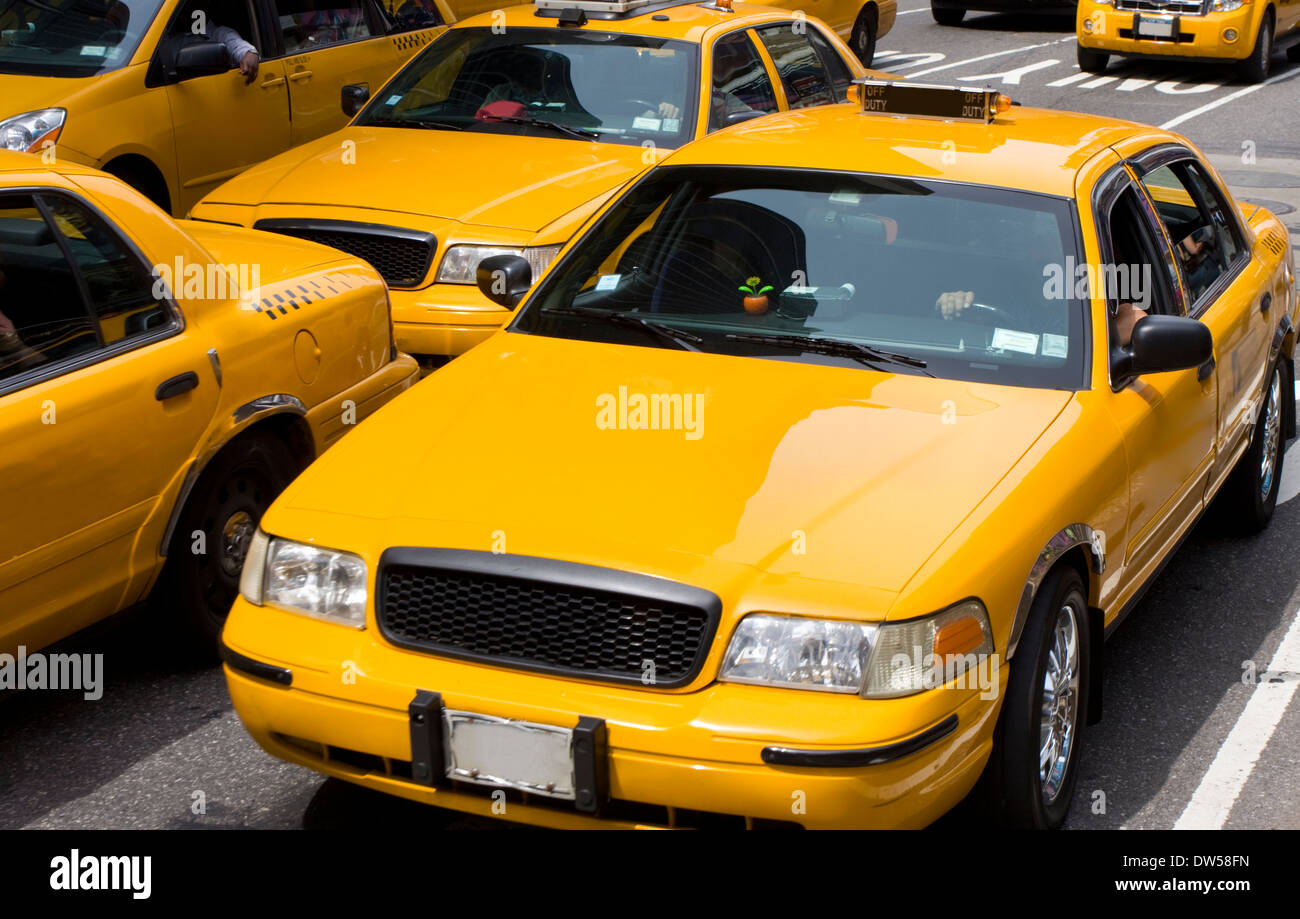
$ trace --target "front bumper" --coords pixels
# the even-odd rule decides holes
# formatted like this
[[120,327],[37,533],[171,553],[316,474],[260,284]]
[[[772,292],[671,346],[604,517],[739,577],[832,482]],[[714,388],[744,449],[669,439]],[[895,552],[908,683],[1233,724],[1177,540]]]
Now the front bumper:
[[513,312],[492,303],[473,285],[449,284],[434,284],[418,290],[389,289],[396,342],[401,350],[414,355],[456,356],[463,353],[487,338],[509,320]]
[[[1134,37],[1135,13],[1091,4],[1080,4],[1076,32],[1079,45],[1086,49],[1136,57],[1172,57],[1196,59],[1203,61],[1238,61],[1246,59],[1254,49],[1255,33],[1252,21],[1253,5],[1248,5],[1231,12],[1213,12],[1203,16],[1177,16],[1161,13],[1143,13],[1142,18],[1153,20],[1177,20],[1177,40]],[[1225,35],[1231,31],[1237,34],[1231,41]]]
[[[338,778],[416,801],[465,812],[554,827],[657,827],[681,825],[684,812],[731,817],[735,826],[771,821],[808,828],[916,828],[928,825],[959,802],[972,788],[987,759],[1008,669],[1000,668],[995,693],[943,688],[903,699],[873,702],[851,696],[715,683],[693,692],[652,691],[536,675],[391,648],[370,630],[351,630],[268,608],[237,600],[224,635],[227,683],[236,710],[252,737],[272,755]],[[598,817],[582,813],[571,804],[510,795],[504,814],[488,787],[444,783],[429,786],[412,777],[413,744],[410,705],[419,689],[439,692],[447,708],[572,728],[582,716],[606,721],[608,802]]]

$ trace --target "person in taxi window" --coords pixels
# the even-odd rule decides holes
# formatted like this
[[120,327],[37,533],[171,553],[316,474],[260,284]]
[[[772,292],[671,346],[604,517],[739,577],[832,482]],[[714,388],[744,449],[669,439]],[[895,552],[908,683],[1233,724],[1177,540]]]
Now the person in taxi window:
[[245,84],[251,84],[258,74],[260,62],[260,57],[254,45],[247,41],[233,28],[213,23],[208,29],[207,34],[209,39],[224,45],[232,65],[237,67],[245,78]]
[[[1116,316],[1116,327],[1121,347],[1130,347],[1133,328],[1139,320],[1148,315],[1148,311],[1136,306],[1130,302],[1121,302],[1118,306]],[[975,300],[973,291],[955,291],[942,293],[936,302],[936,308],[946,320],[958,319]]]

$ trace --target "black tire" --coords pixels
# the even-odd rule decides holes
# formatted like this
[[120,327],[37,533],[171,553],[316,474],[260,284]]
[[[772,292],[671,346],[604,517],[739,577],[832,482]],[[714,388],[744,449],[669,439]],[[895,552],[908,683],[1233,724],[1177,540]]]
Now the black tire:
[[[1040,587],[1020,639],[995,733],[993,750],[981,784],[986,807],[1003,827],[1023,829],[1057,829],[1063,824],[1071,802],[1078,773],[1080,743],[1088,715],[1089,673],[1092,643],[1085,585],[1076,569],[1063,564],[1050,572]],[[1057,619],[1067,608],[1071,609],[1076,649],[1073,692],[1062,696],[1061,724],[1068,723],[1069,695],[1073,695],[1073,723],[1063,757],[1056,758],[1064,764],[1048,772],[1049,784],[1044,781],[1040,767],[1042,718],[1046,679],[1057,636]]]
[[853,28],[850,38],[850,47],[864,67],[870,67],[875,54],[878,29],[878,13],[874,6],[869,5],[862,8]]
[[936,23],[946,26],[958,26],[963,20],[967,10],[963,7],[941,6],[932,0],[931,5],[932,17]]
[[[1276,506],[1285,452],[1285,408],[1281,401],[1294,390],[1280,362],[1273,367],[1266,383],[1264,401],[1254,428],[1251,445],[1240,459],[1217,502],[1224,524],[1244,535],[1259,532],[1269,525]],[[1265,464],[1265,454],[1271,454],[1271,464]]]
[[[220,631],[237,594],[243,556],[265,510],[302,468],[284,444],[268,437],[247,436],[233,441],[207,467],[194,487],[179,518],[162,576],[150,601],[169,638],[186,657],[199,662],[216,661]],[[204,553],[195,552],[196,532],[202,532]]]
[[1238,72],[1243,81],[1252,84],[1263,82],[1269,76],[1273,46],[1273,16],[1271,10],[1266,12],[1260,27],[1254,47],[1249,58],[1238,65]]
[[1104,73],[1107,67],[1110,55],[1108,53],[1091,50],[1079,45],[1077,49],[1077,60],[1080,70],[1088,73],[1099,74]]
[[127,161],[121,161],[105,165],[104,170],[129,185],[144,195],[161,209],[170,214],[170,196],[165,180],[147,166]]

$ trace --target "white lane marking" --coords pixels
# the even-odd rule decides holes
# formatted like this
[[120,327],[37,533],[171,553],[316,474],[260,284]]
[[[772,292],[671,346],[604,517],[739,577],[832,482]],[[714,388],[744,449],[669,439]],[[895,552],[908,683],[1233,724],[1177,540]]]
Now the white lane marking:
[[[887,61],[890,70],[897,70],[927,64],[936,63],[944,59],[946,55],[942,53],[932,52],[917,52],[879,51],[873,59],[873,65]],[[907,63],[899,64],[895,61],[906,61]]]
[[1081,85],[1080,89],[1091,89],[1103,86],[1118,80],[1118,76],[1099,76],[1099,77]]
[[[1227,820],[1240,794],[1300,684],[1297,680],[1270,682],[1266,679],[1256,685],[1248,702],[1175,825],[1174,829],[1220,829]],[[1267,668],[1272,673],[1300,671],[1300,609],[1296,614]]]
[[1091,74],[1084,72],[1079,72],[1046,84],[1049,88],[1063,87],[1089,78]]
[[991,53],[960,61],[952,62],[917,72],[909,75],[913,78],[948,69],[975,63],[1011,54],[1015,54],[1047,47],[1063,43],[1067,41],[1072,42],[1077,41],[1073,35],[1066,38],[1033,44]]
[[[1300,451],[1296,451],[1296,456],[1291,458],[1289,450],[1284,460],[1277,504],[1284,504],[1300,495]],[[1295,387],[1296,399],[1300,403],[1300,382],[1296,382]],[[1293,449],[1296,443],[1300,443],[1299,440],[1291,445]]]
[[928,7],[917,9],[896,12],[896,16],[908,15],[915,13],[920,13],[929,11]]
[[1022,77],[1026,74],[1054,66],[1059,63],[1059,59],[1046,59],[1046,60],[1005,71],[971,76],[957,77],[963,81],[992,81],[999,78],[1004,85],[1020,85]]
[[1161,125],[1161,129],[1169,130],[1189,120],[1256,91],[1270,85],[1300,76],[1300,71],[1292,71],[1272,77],[1261,83],[1248,86],[1194,109],[1184,113]]
[[1132,92],[1151,85],[1157,81],[1150,79],[1130,77],[1125,79],[1119,86],[1115,87],[1116,91],[1127,92]]

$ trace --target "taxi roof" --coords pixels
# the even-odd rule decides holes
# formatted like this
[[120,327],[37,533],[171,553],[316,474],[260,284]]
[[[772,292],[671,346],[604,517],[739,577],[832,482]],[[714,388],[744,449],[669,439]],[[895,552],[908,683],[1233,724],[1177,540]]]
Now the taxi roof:
[[0,150],[0,173],[24,172],[31,173],[83,174],[96,171],[90,167],[64,160],[60,160],[57,164],[46,163],[39,155],[9,150]]
[[1184,141],[1176,135],[1133,122],[1083,114],[1018,106],[998,116],[992,124],[863,114],[856,103],[843,103],[774,114],[706,136],[670,154],[661,165],[710,164],[748,165],[854,171],[1005,187],[1073,198],[1077,172],[1096,154],[1123,139],[1143,134],[1153,141]]
[[[509,6],[500,11],[478,14],[455,23],[451,29],[490,26],[552,28],[574,31],[605,31],[702,42],[711,29],[730,28],[742,23],[756,24],[768,21],[788,21],[795,17],[790,10],[748,3],[735,3],[731,12],[695,2],[683,2],[667,6],[654,5],[627,13],[615,19],[590,18],[583,26],[560,26],[556,9],[540,10],[532,4]],[[504,13],[504,22],[498,17],[498,13]]]

